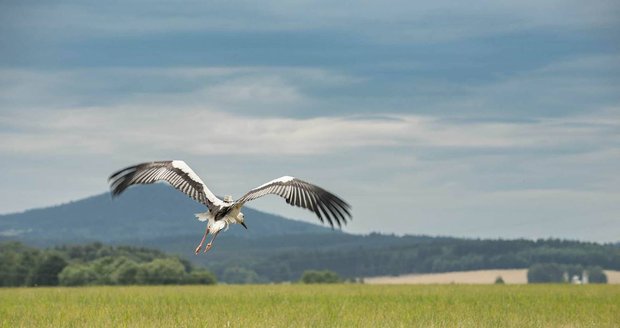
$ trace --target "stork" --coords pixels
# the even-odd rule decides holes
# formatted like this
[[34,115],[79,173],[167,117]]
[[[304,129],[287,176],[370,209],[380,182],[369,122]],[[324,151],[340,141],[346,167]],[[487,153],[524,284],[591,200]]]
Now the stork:
[[288,204],[307,209],[314,212],[320,221],[324,223],[324,218],[334,228],[334,220],[339,227],[347,222],[347,217],[351,220],[350,206],[340,198],[320,187],[291,176],[285,176],[272,180],[249,191],[237,200],[233,201],[232,196],[225,196],[223,200],[219,199],[206,185],[196,173],[183,160],[174,160],[170,161],[157,161],[142,163],[125,168],[114,173],[109,178],[112,196],[116,197],[132,185],[149,184],[160,181],[165,181],[194,200],[206,206],[208,210],[207,212],[195,214],[196,218],[201,221],[208,221],[201,241],[195,250],[195,255],[199,254],[210,231],[213,237],[204,249],[205,253],[211,249],[215,239],[220,232],[227,230],[230,224],[240,224],[246,229],[245,218],[241,210],[245,203],[268,194],[278,195],[285,199]]

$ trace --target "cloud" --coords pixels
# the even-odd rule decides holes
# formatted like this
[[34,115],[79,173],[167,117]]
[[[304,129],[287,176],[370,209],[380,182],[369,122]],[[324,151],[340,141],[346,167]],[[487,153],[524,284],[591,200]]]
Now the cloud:
[[620,59],[616,54],[575,56],[530,69],[521,69],[516,72],[471,82],[433,75],[417,74],[415,70],[403,73],[394,68],[372,72],[352,72],[335,68],[271,66],[192,66],[147,68],[136,67],[80,68],[43,70],[31,69],[0,69],[0,105],[12,109],[104,107],[118,105],[141,106],[167,106],[176,110],[191,108],[225,109],[236,114],[297,117],[346,116],[380,113],[406,113],[426,116],[470,120],[528,120],[584,114],[617,105],[620,101],[617,91],[620,85],[616,72],[620,72]]
[[[382,108],[380,114],[371,114],[376,106],[362,95],[349,98],[342,95],[342,91],[368,87],[372,81],[367,78],[319,68],[273,67],[181,67],[152,69],[142,68],[87,68],[44,71],[27,69],[4,69],[0,75],[0,103],[5,109],[0,116],[1,150],[12,153],[49,152],[98,154],[132,152],[138,149],[179,150],[191,154],[285,154],[308,155],[377,147],[399,148],[408,150],[429,149],[422,156],[441,158],[442,149],[457,157],[513,152],[570,151],[582,153],[616,145],[613,141],[619,130],[618,100],[614,92],[617,79],[605,73],[617,69],[618,56],[590,56],[559,62],[493,83],[463,87],[467,91],[448,97],[436,98],[419,113],[404,110],[398,106]],[[338,90],[338,98],[330,98],[330,90]]]
[[[238,194],[279,175],[295,174],[342,194],[353,205],[356,218],[349,231],[372,231],[489,236],[590,236],[599,240],[616,240],[618,225],[612,223],[618,212],[620,144],[619,60],[615,37],[620,29],[617,1],[523,1],[355,2],[266,2],[211,1],[184,5],[145,1],[107,2],[0,2],[0,108],[1,204],[3,212],[75,199],[106,190],[105,176],[123,165],[151,159],[181,158],[189,161],[217,189]],[[276,202],[261,208],[298,218],[305,214]],[[591,220],[593,228],[582,227],[585,219]]]
[[[256,155],[279,154],[308,155],[334,152],[351,148],[398,147],[412,150],[416,147],[439,147],[497,149],[527,148],[536,149],[555,149],[569,146],[584,150],[619,144],[608,140],[620,131],[620,110],[607,111],[605,123],[591,115],[588,119],[578,118],[546,119],[528,123],[482,122],[461,124],[457,121],[447,121],[425,116],[396,114],[379,117],[339,117],[297,118],[243,116],[214,109],[192,107],[173,110],[166,105],[142,107],[122,105],[103,108],[86,108],[31,112],[23,111],[5,112],[0,118],[0,125],[13,127],[10,131],[0,132],[3,141],[0,150],[4,152],[104,153],[131,152],[135,149],[182,149],[190,154],[252,154]],[[610,118],[608,113],[619,114]]]
[[162,68],[86,68],[46,70],[26,69],[0,69],[0,105],[8,109],[19,110],[41,110],[114,106],[165,107],[181,110],[185,108],[224,108],[228,111],[250,115],[270,115],[285,114],[298,116],[322,107],[316,103],[314,94],[326,89],[340,88],[360,83],[361,79],[349,75],[317,68],[271,67],[184,67]]
[[262,1],[259,5],[250,1],[219,1],[204,3],[194,2],[190,5],[145,2],[137,0],[123,2],[122,6],[115,3],[87,2],[75,3],[67,1],[58,3],[37,2],[5,4],[5,10],[14,14],[6,17],[6,24],[19,28],[33,28],[49,36],[61,34],[65,37],[102,36],[109,35],[122,36],[177,32],[208,31],[261,31],[306,30],[317,29],[360,33],[379,41],[404,39],[422,41],[443,41],[458,38],[502,34],[522,30],[530,30],[535,28],[586,29],[605,27],[617,27],[618,4],[614,1],[601,0],[585,3],[581,1],[523,1],[501,2],[483,0],[465,3],[458,1],[391,1],[389,5],[379,1],[364,1],[353,6],[348,2],[308,1],[292,4],[278,0]]

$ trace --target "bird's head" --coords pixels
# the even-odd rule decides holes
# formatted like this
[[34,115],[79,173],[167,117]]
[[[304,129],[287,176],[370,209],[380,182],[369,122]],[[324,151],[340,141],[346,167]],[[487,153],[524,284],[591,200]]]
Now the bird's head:
[[236,221],[240,224],[246,229],[247,229],[247,227],[244,222],[244,214],[240,212],[237,216],[236,219]]

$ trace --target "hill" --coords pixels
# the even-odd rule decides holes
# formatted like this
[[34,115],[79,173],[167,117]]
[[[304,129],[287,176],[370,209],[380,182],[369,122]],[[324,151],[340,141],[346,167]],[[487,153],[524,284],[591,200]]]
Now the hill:
[[[164,241],[164,250],[177,248],[169,244],[189,239],[188,247],[198,242],[204,229],[204,223],[197,221],[192,214],[206,211],[204,207],[168,186],[160,184],[138,188],[131,188],[121,197],[114,199],[107,193],[56,206],[31,210],[20,213],[0,215],[0,238],[24,241],[37,246],[84,243],[96,241],[115,244],[160,244]],[[288,234],[339,233],[328,228],[288,219],[245,207],[244,212],[251,228],[247,231],[234,225],[226,234],[230,236],[251,237],[262,237]]]
[[68,244],[81,244],[93,242],[154,248],[179,255],[214,272],[221,281],[252,282],[287,281],[298,280],[305,269],[330,269],[345,277],[359,277],[489,269],[526,268],[535,263],[555,263],[587,267],[598,266],[610,270],[620,270],[620,248],[616,245],[560,240],[489,240],[420,236],[398,236],[373,233],[366,235],[353,235],[321,226],[289,219],[245,208],[248,231],[236,225],[219,237],[212,252],[195,256],[193,251],[202,234],[204,224],[194,219],[193,213],[204,211],[203,207],[164,184],[130,189],[120,198],[112,200],[107,193],[57,206],[0,216],[0,240],[17,240],[32,246],[44,247]]

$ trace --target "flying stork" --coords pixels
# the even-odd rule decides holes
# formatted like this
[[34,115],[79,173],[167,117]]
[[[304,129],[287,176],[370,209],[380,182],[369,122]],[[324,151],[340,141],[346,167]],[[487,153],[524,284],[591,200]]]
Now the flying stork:
[[207,225],[201,241],[195,250],[195,255],[199,254],[207,236],[211,232],[213,236],[211,240],[204,249],[205,253],[210,250],[215,239],[220,232],[227,229],[230,224],[240,224],[247,230],[241,209],[245,203],[268,194],[273,194],[283,197],[288,204],[313,211],[322,223],[326,219],[333,229],[335,221],[339,228],[342,223],[346,224],[347,218],[351,219],[350,206],[340,198],[326,190],[297,178],[289,176],[284,176],[270,181],[249,191],[234,202],[231,196],[225,196],[223,200],[219,199],[206,185],[196,173],[183,160],[173,160],[171,161],[158,161],[142,163],[125,168],[111,175],[109,179],[112,196],[118,196],[131,185],[144,184],[149,184],[159,181],[166,181],[174,188],[184,193],[194,200],[204,205],[208,208],[207,212],[195,214],[199,221],[207,221]]

